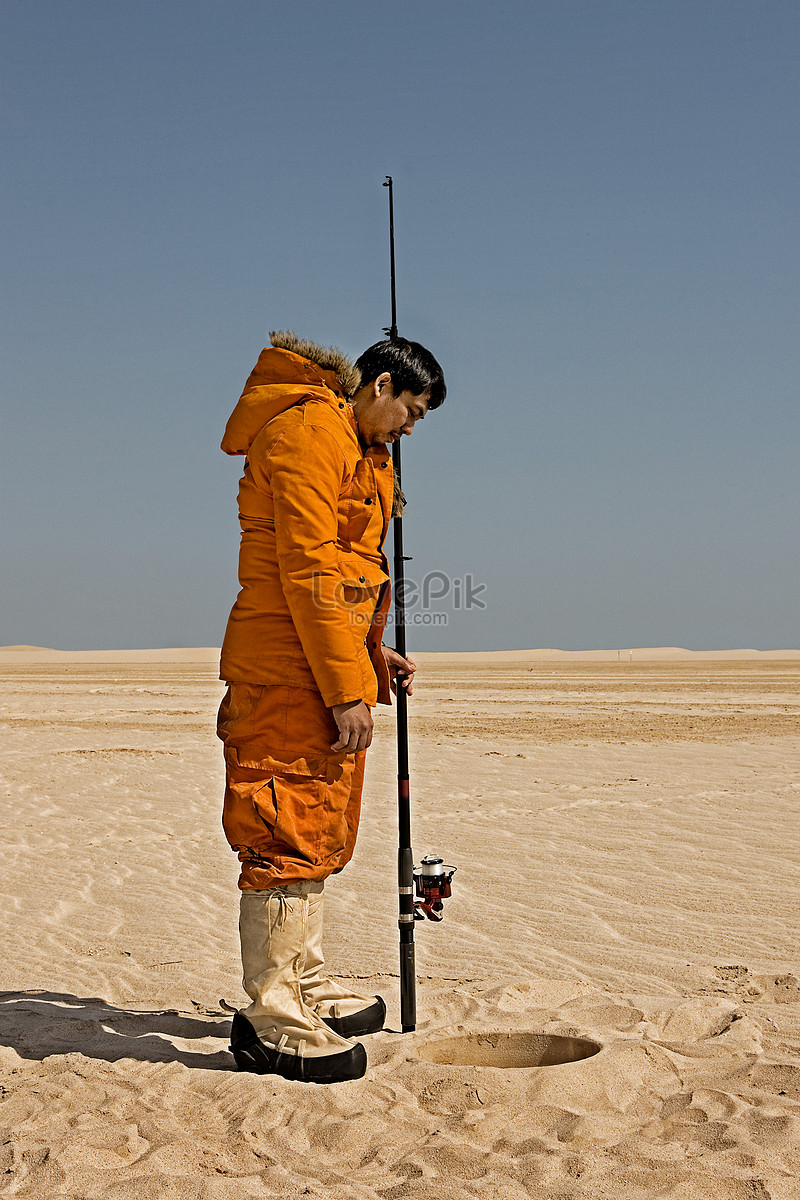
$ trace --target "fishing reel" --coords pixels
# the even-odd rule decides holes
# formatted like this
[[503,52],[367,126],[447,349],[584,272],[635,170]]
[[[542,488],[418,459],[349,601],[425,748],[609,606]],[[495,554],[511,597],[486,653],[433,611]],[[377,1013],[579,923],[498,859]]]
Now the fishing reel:
[[442,858],[434,853],[424,856],[420,864],[413,867],[413,875],[417,898],[414,902],[414,920],[422,920],[427,919],[437,922],[443,921],[443,900],[451,896],[451,879],[457,868],[444,863]]

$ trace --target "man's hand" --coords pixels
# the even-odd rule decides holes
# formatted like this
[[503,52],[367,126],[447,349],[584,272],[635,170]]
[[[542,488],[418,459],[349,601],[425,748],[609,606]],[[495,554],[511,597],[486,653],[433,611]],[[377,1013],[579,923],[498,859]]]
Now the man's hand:
[[373,721],[369,707],[362,699],[348,703],[332,706],[331,711],[340,733],[338,741],[330,747],[334,752],[354,753],[360,750],[364,750],[372,743]]
[[382,650],[390,673],[392,690],[396,695],[397,689],[396,683],[398,676],[407,695],[413,695],[413,680],[417,667],[413,660],[409,658],[404,658],[393,648],[383,645]]

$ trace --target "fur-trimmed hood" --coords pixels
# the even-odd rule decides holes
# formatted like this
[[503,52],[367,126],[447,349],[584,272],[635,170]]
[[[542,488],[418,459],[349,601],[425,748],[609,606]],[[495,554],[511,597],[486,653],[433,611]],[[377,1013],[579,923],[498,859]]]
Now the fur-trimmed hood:
[[360,374],[354,363],[337,348],[321,346],[290,331],[275,331],[270,334],[271,345],[262,351],[227,424],[221,448],[230,455],[246,455],[254,439],[267,423],[283,412],[311,396],[351,398],[359,386]]
[[335,373],[341,390],[348,399],[354,395],[360,385],[360,373],[357,367],[344,353],[334,346],[324,347],[308,339],[301,338],[291,330],[270,331],[270,343],[272,347],[287,350],[315,363],[325,371]]
[[[246,383],[241,396],[227,424],[221,447],[229,455],[247,455],[253,441],[266,424],[281,413],[315,395],[330,399],[332,392],[335,397],[350,399],[360,386],[360,372],[354,363],[336,347],[325,347],[299,336],[292,331],[275,331],[270,333],[271,346],[264,349]],[[395,475],[392,516],[402,515],[406,502]]]

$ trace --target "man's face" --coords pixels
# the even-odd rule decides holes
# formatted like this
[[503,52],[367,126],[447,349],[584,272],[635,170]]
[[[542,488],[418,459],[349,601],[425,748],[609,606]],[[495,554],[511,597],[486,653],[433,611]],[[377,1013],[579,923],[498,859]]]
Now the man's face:
[[428,409],[428,394],[416,396],[408,390],[395,396],[389,374],[378,377],[370,387],[369,397],[353,405],[361,436],[368,446],[394,442],[404,434],[410,435],[413,431],[416,421],[423,419]]

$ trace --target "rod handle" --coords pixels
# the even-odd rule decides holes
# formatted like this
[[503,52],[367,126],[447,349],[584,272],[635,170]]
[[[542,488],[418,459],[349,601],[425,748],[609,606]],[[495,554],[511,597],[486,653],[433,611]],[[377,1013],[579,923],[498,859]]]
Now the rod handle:
[[416,1025],[416,984],[415,961],[415,946],[413,940],[402,940],[405,930],[401,930],[400,959],[401,1017],[402,1032],[414,1032]]

